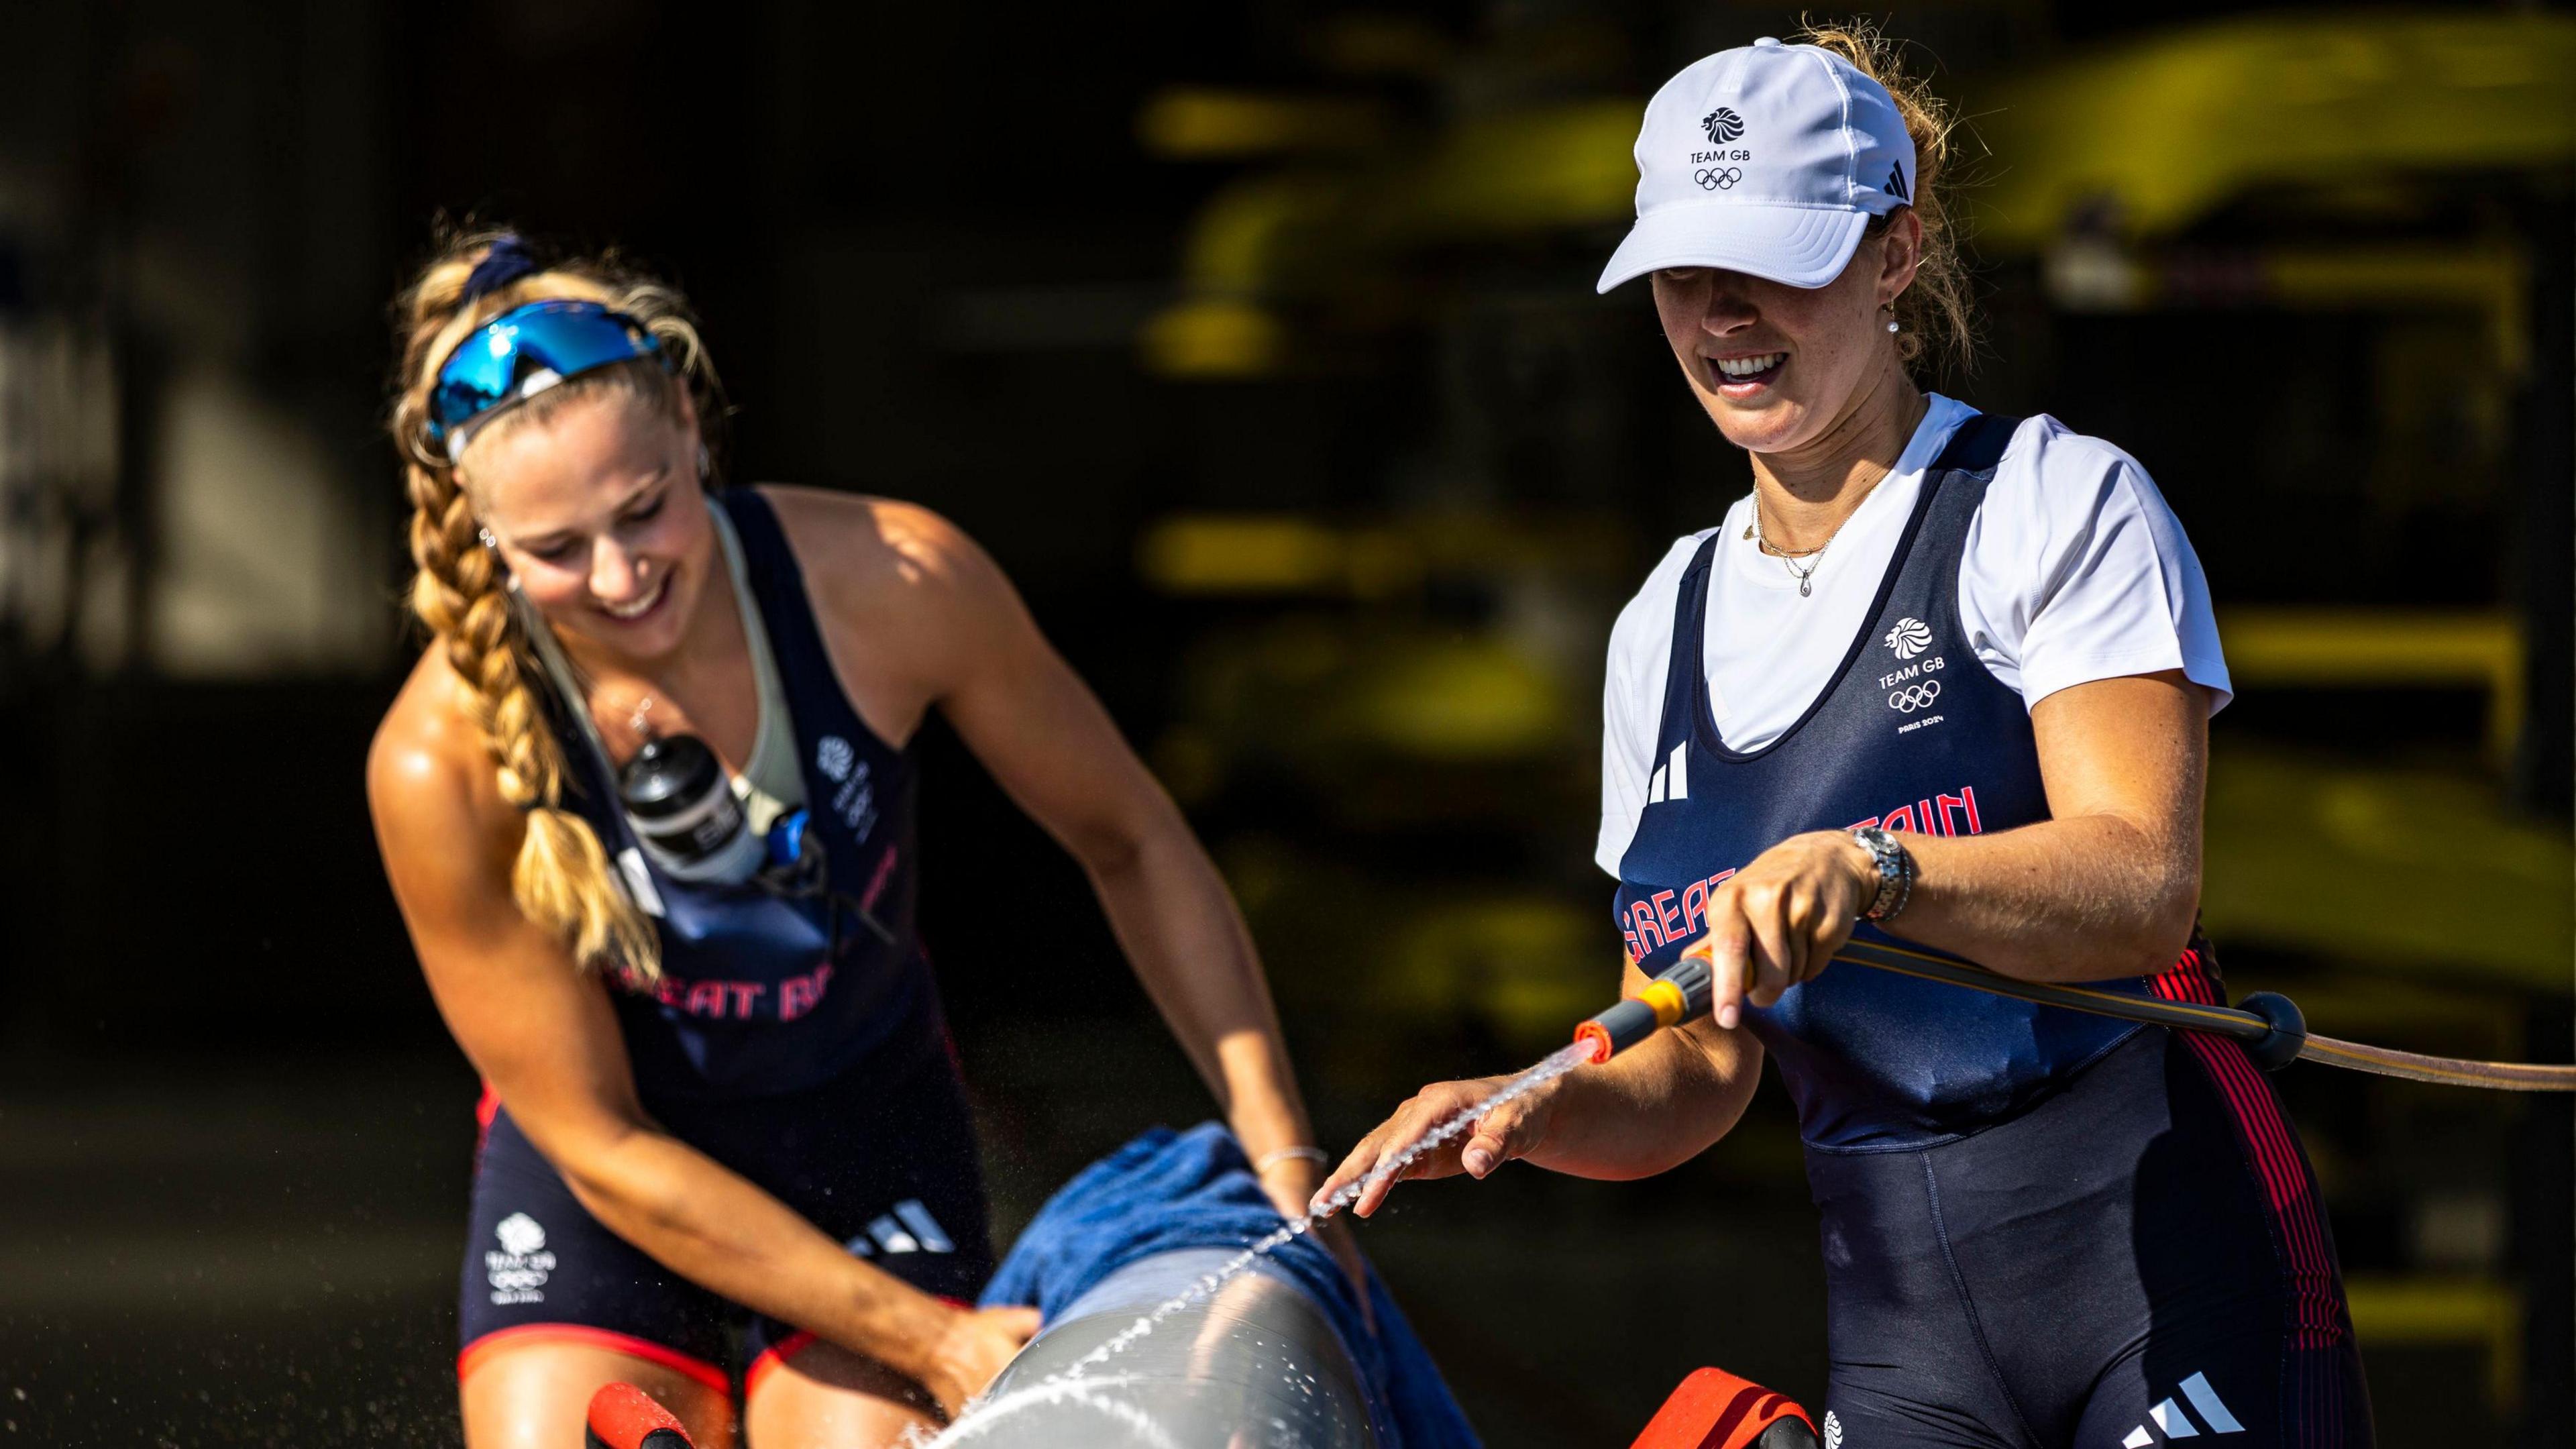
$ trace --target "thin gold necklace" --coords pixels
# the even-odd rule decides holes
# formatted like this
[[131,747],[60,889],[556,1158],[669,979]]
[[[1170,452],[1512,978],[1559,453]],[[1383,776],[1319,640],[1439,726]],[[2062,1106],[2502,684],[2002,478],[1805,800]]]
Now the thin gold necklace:
[[[1811,549],[1794,552],[1780,548],[1766,540],[1761,533],[1761,510],[1758,490],[1752,514],[1744,533],[1745,538],[1756,543],[1758,551],[1779,558],[1787,570],[1798,581],[1798,591],[1801,597],[1811,597],[1813,576],[1825,551],[1858,511],[1858,503],[1822,542]],[[1866,486],[1871,491],[1894,472],[1891,466]],[[1797,562],[1803,559],[1809,561],[1802,570]]]
[[[1840,530],[1840,524],[1824,542],[1809,550],[1793,553],[1775,547],[1762,538],[1759,527],[1759,507],[1757,502],[1753,522],[1747,525],[1745,537],[1754,541],[1758,550],[1779,558],[1787,570],[1797,581],[1800,597],[1809,597],[1812,591],[1812,578],[1823,554]],[[1809,560],[1802,569],[1798,564],[1801,559]]]

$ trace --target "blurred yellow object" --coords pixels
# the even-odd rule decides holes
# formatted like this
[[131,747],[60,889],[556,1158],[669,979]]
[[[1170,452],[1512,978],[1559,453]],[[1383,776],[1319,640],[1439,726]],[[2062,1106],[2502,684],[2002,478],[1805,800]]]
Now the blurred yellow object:
[[1347,576],[1347,548],[1341,532],[1303,519],[1283,516],[1195,516],[1170,519],[1151,527],[1140,541],[1138,561],[1141,575],[1157,589],[1174,594],[1252,594],[1336,591]]
[[1371,233],[1381,240],[1402,243],[1442,242],[1624,220],[1632,215],[1637,177],[1631,153],[1642,111],[1637,101],[1623,98],[1573,103],[1482,118],[1450,130],[1416,165],[1383,180],[1371,196]]
[[1392,150],[1378,164],[1351,175],[1291,171],[1248,177],[1220,191],[1194,221],[1184,256],[1183,284],[1197,295],[1252,295],[1299,275],[1322,275],[1323,266],[1397,248],[1624,219],[1631,210],[1636,177],[1629,151],[1638,122],[1638,104],[1624,97],[1505,112],[1463,123],[1424,145]]
[[[2289,307],[2310,309],[2452,307],[2479,312],[2486,318],[2495,359],[2506,375],[2517,375],[2529,364],[2529,260],[2521,248],[2500,242],[2468,247],[2357,248],[2340,250],[2280,249],[2260,253],[2269,288],[2267,299]],[[2568,103],[2576,105],[2576,92],[2569,92]]]
[[1446,644],[1428,643],[1369,672],[1349,702],[1359,738],[1414,758],[1468,761],[1516,759],[1542,755],[1565,739],[1569,722],[1554,679],[1500,639],[1469,639]]
[[1385,135],[1387,120],[1381,107],[1364,99],[1241,92],[1199,87],[1172,87],[1150,97],[1137,118],[1137,136],[1148,152],[1172,159],[1241,159],[1259,156],[1360,148],[1379,141]]
[[1203,798],[1235,776],[1296,779],[1307,803],[1359,820],[1470,816],[1486,824],[1545,804],[1527,774],[1568,780],[1578,721],[1571,689],[1509,640],[1384,619],[1344,622],[1309,617],[1277,620],[1258,628],[1229,632],[1192,650],[1183,745],[1173,758],[1178,778]]
[[2376,609],[2238,608],[2222,612],[2220,623],[2230,675],[2239,686],[2259,687],[2277,685],[2474,687],[2488,692],[2488,746],[2498,764],[2508,759],[2520,733],[2525,711],[2524,642],[2516,619],[2492,612]]
[[2222,736],[2213,753],[2209,782],[2202,914],[2223,956],[2230,941],[2283,947],[2403,974],[2481,980],[2562,998],[2568,991],[2567,944],[2576,931],[2566,889],[2576,858],[2564,831],[2508,815],[2493,781],[2383,762],[2349,763],[2237,743]]
[[1606,984],[1618,979],[1612,939],[1602,917],[1558,901],[1533,898],[1446,900],[1406,916],[1381,970],[1370,974],[1366,990],[1373,1010],[1396,1012],[1408,1022],[1435,1023],[1464,1011],[1474,1016],[1508,1044],[1527,1049],[1558,1042],[1571,1022],[1593,1009]]
[[1140,577],[1158,591],[1180,595],[1262,595],[1303,593],[1321,597],[1382,599],[1416,587],[1434,573],[1489,582],[1511,573],[1570,574],[1597,581],[1615,576],[1627,566],[1624,535],[1616,523],[1595,515],[1440,510],[1339,526],[1291,514],[1186,513],[1168,516],[1147,527],[1136,552]]
[[2040,251],[2070,229],[2097,230],[2131,240],[2173,235],[2231,199],[2268,186],[2313,191],[2375,182],[2388,174],[2561,167],[2576,154],[2576,18],[2536,14],[2418,14],[2358,12],[2227,21],[2178,31],[2056,66],[1972,98],[1975,131],[2000,164],[1972,198],[1978,248],[1989,255]]
[[1279,321],[1260,307],[1242,302],[1204,299],[1165,310],[1149,320],[1143,345],[1151,368],[1166,375],[1211,378],[1259,376],[1274,371],[1286,350],[1286,331]]
[[[2237,300],[2305,308],[2466,304],[2489,316],[2498,356],[2510,372],[2523,366],[2525,260],[2510,248],[2288,249],[2249,254],[2216,270],[2135,257],[2134,248],[2180,235],[2219,208],[2266,191],[2363,211],[2386,208],[2416,177],[2563,168],[2576,154],[2576,20],[2562,15],[2354,13],[2253,18],[2193,26],[2081,57],[1961,98],[1994,165],[1972,166],[1963,204],[1975,248],[1986,257],[2045,254],[2051,295],[2070,308],[2124,310],[2178,300],[2177,291],[2216,281]],[[1442,247],[1624,225],[1632,215],[1638,99],[1595,98],[1478,113],[1426,139],[1357,139],[1373,124],[1341,100],[1175,90],[1150,103],[1138,124],[1150,147],[1173,156],[1307,155],[1302,168],[1245,177],[1217,192],[1193,221],[1182,264],[1183,301],[1148,325],[1146,361],[1171,376],[1244,377],[1277,370],[1284,350],[1246,344],[1197,310],[1372,294],[1406,257]]]
[[1326,172],[1298,170],[1253,175],[1231,182],[1216,193],[1195,218],[1183,243],[1182,278],[1187,297],[1174,310],[1281,294],[1280,279],[1294,271],[1305,251],[1323,244],[1315,235],[1346,203],[1352,187],[1348,178]]
[[2490,990],[2470,989],[2441,973],[2383,974],[2331,970],[2300,974],[2290,980],[2253,979],[2237,983],[2224,940],[2217,945],[2222,967],[2230,972],[2232,992],[2277,985],[2295,995],[2313,1029],[2347,1039],[2400,1042],[2410,1050],[2488,1060],[2519,1060],[2530,1053],[2527,1027],[2531,1004],[2518,983],[2498,982]]
[[2347,1276],[2345,1286],[2355,1332],[2365,1355],[2381,1346],[2467,1345],[2484,1349],[2489,1397],[2498,1411],[2509,1413],[2520,1405],[2524,1301],[2516,1288],[2489,1279],[2364,1274]]
[[1182,256],[1183,299],[1147,322],[1143,350],[1147,366],[1166,375],[1209,378],[1254,376],[1276,371],[1285,359],[1275,320],[1261,314],[1270,331],[1247,328],[1243,313],[1265,304],[1326,291],[1363,279],[1382,260],[1425,246],[1598,223],[1627,215],[1636,179],[1627,150],[1636,128],[1637,105],[1622,98],[1500,114],[1463,124],[1428,144],[1369,152],[1374,163],[1342,173],[1303,169],[1245,177],[1221,189],[1193,220]]

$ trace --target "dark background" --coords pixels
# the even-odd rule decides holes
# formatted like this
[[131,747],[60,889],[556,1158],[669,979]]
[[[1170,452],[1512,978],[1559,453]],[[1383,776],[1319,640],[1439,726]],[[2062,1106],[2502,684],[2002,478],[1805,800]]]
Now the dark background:
[[[392,296],[442,216],[510,222],[570,249],[617,244],[691,293],[735,404],[725,472],[883,492],[937,506],[983,540],[1199,824],[1262,940],[1328,1145],[1343,1144],[1421,1081],[1528,1061],[1614,988],[1593,866],[1600,649],[1611,616],[1670,538],[1712,519],[1748,480],[1678,387],[1639,298],[1590,292],[1622,217],[1596,204],[1511,223],[1406,181],[1445,174],[1502,191],[1546,162],[1510,125],[1636,102],[1697,54],[1795,25],[1780,7],[1531,0],[1370,9],[1288,4],[990,8],[577,0],[371,5],[137,2],[14,6],[0,73],[0,747],[0,1286],[0,1444],[453,1443],[453,1306],[475,1085],[429,1006],[377,866],[360,786],[365,746],[415,647],[399,625],[401,502],[380,419]],[[2039,168],[2034,82],[2174,46],[2329,65],[2407,136],[2442,130],[2438,54],[2387,29],[2413,16],[2549,67],[2572,52],[2556,7],[2462,6],[2419,12],[1990,2],[1885,15],[1998,150],[1970,160],[1996,243],[1979,247],[1984,359],[1948,389],[2001,412],[2049,411],[2138,455],[2185,518],[2220,600],[2240,697],[2215,726],[2208,914],[2235,983],[2296,990],[2318,1029],[2427,1050],[2566,1061],[2570,1044],[2571,166],[2576,98],[2545,86],[2523,150],[2426,157],[2362,139],[2316,174],[2246,186],[2167,222],[2075,211],[2016,241],[2014,179]],[[1606,1186],[1526,1174],[1415,1193],[1363,1233],[1492,1444],[1623,1444],[1688,1369],[1709,1361],[1821,1398],[1820,1274],[1792,1127],[1773,1093],[1733,1141],[1663,1180]],[[2333,1206],[2387,1443],[2570,1443],[2571,1128],[2566,1107],[2298,1069],[2282,1080]],[[1005,1232],[1078,1165],[1148,1124],[1208,1111],[1066,862],[935,723],[924,735],[926,919],[977,1093]],[[1321,188],[1247,283],[1208,263],[1212,219],[1265,177]],[[2265,137],[2221,102],[2207,131],[2152,109],[2122,141],[2182,165]],[[2106,255],[2134,282],[2121,298],[2081,280]],[[1207,118],[1246,98],[1276,107],[1233,131]]]

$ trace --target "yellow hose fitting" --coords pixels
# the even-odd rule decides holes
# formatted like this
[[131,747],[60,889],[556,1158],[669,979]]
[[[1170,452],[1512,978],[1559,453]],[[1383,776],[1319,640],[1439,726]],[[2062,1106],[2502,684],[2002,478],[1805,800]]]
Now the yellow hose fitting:
[[1649,982],[1636,999],[1653,1009],[1659,1027],[1670,1028],[1682,1019],[1686,1005],[1685,993],[1679,985],[1669,980],[1658,979]]
[[1703,957],[1685,953],[1683,959],[1649,982],[1635,996],[1625,998],[1606,1011],[1583,1023],[1577,1030],[1576,1041],[1588,1045],[1591,1062],[1603,1062],[1659,1031],[1709,1012],[1711,974]]

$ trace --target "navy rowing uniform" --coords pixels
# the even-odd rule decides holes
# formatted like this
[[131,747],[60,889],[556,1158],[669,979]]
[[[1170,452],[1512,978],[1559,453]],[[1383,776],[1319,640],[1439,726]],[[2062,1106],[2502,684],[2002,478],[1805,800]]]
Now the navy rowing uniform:
[[[610,770],[573,700],[551,699],[552,723],[569,765],[566,804],[591,825],[656,929],[663,956],[658,980],[607,985],[643,1107],[664,1129],[755,1183],[858,1254],[929,1293],[971,1300],[994,1263],[971,1121],[916,921],[915,767],[908,753],[877,738],[844,695],[804,588],[803,574],[768,502],[741,488],[711,502],[738,543],[745,578],[735,584],[757,610],[792,730],[819,878],[720,885],[677,881],[650,863],[619,808]],[[591,1217],[502,1107],[487,1097],[461,1297],[460,1376],[495,1346],[539,1336],[614,1346],[726,1389],[736,1344],[752,1378],[812,1340],[790,1325],[756,1316],[670,1273]]]
[[[2367,1446],[2371,1425],[2330,1238],[2302,1150],[2271,1089],[2238,1045],[1841,964],[1745,1015],[1794,1097],[1824,1231],[1832,1368],[1826,1442],[1881,1446],[2142,1446],[2203,1432],[2249,1433],[2235,1445]],[[1714,723],[1703,664],[1714,532],[1681,577],[1656,752],[1656,778],[1621,864],[1615,922],[1642,971],[1657,974],[1704,932],[1709,895],[1767,848],[1804,831],[1862,826],[1954,836],[2008,829],[2050,817],[2025,700],[1978,659],[1959,620],[1959,571],[1970,527],[2018,422],[1980,414],[1963,422],[1931,464],[1865,623],[1827,687],[1789,730],[1758,750],[1730,750]],[[2198,936],[2167,971],[2096,987],[2175,1000],[2220,1001],[2216,962]],[[2096,1426],[2134,1411],[2136,1421],[2097,1441]],[[2189,1159],[2192,1173],[2170,1179],[2167,1155]],[[2205,1274],[2178,1271],[2197,1254]]]
[[900,1038],[938,1034],[938,998],[916,930],[915,772],[909,756],[877,739],[844,695],[806,596],[802,573],[767,501],[747,487],[716,500],[737,537],[791,720],[809,817],[828,871],[824,889],[790,895],[755,884],[714,885],[677,882],[650,865],[619,805],[608,764],[562,707],[556,725],[575,784],[567,801],[597,832],[631,891],[655,919],[663,953],[659,980],[613,996],[638,1085],[648,1108],[673,1099],[715,1100],[807,1090],[834,1079]]

